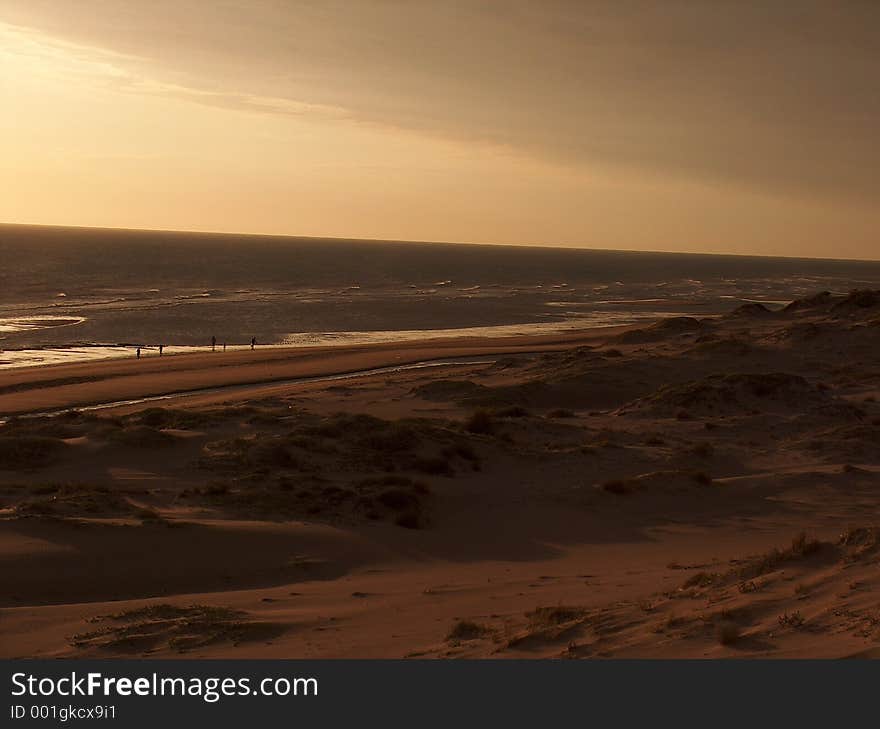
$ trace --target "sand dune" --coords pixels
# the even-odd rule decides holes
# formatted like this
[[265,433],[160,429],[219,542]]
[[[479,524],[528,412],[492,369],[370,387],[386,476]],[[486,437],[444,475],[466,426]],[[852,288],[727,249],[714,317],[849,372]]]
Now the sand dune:
[[[5,373],[0,393],[0,507],[1,653],[6,656],[593,657],[876,656],[878,649],[877,509],[880,504],[880,297],[863,292],[844,297],[819,295],[771,313],[753,307],[711,320],[674,319],[645,327],[504,340],[444,340],[302,351],[290,348],[48,367]],[[456,359],[458,364],[331,381],[296,379],[412,362]],[[14,417],[21,414],[185,392],[171,399],[47,417]]]

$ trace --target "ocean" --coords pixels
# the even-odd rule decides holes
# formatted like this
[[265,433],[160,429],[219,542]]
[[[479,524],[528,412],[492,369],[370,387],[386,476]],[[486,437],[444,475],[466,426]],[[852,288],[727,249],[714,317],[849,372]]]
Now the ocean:
[[246,346],[253,336],[262,345],[320,345],[463,334],[492,336],[612,325],[671,315],[715,316],[752,300],[775,306],[824,289],[842,293],[855,288],[880,288],[880,262],[584,250],[552,248],[397,242],[0,225],[0,368],[100,357],[131,356],[138,345],[147,353],[163,343],[170,353],[209,346],[212,338],[231,347]]

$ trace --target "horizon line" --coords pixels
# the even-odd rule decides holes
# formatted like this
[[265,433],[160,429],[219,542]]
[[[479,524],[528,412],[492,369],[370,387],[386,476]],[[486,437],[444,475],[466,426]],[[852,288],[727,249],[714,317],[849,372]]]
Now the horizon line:
[[568,251],[586,251],[616,253],[647,253],[668,255],[776,259],[784,259],[804,261],[850,262],[855,263],[880,264],[880,258],[871,259],[842,257],[777,255],[752,253],[728,253],[701,251],[605,248],[575,245],[528,243],[501,243],[466,241],[447,241],[424,239],[369,238],[330,236],[300,235],[288,233],[261,233],[241,231],[122,227],[93,225],[69,225],[46,223],[0,222],[0,226],[28,228],[40,228],[127,232],[138,233],[183,234],[198,236],[245,236],[261,238],[279,238],[295,240],[405,244],[411,243],[433,245],[538,249]]

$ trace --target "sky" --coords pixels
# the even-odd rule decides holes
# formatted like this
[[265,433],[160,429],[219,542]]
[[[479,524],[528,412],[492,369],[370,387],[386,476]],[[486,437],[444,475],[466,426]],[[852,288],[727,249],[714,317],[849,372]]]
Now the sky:
[[880,4],[874,0],[741,0],[545,0],[53,0],[0,0],[0,222],[242,232],[317,236],[880,259]]

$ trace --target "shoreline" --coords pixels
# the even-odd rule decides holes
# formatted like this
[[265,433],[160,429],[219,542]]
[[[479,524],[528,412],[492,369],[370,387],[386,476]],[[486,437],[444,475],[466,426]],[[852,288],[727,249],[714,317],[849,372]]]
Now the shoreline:
[[[688,311],[669,310],[625,315],[616,315],[607,312],[581,315],[553,321],[527,321],[514,323],[431,329],[399,329],[352,331],[322,331],[291,333],[284,338],[256,345],[262,349],[342,347],[360,345],[399,344],[438,339],[484,339],[489,340],[567,334],[575,334],[580,331],[625,326],[642,326],[654,323],[658,318],[680,316],[717,316],[718,314],[699,314]],[[44,345],[0,347],[0,372],[25,368],[133,358],[138,347],[142,350],[142,359],[157,356],[159,344],[122,341],[83,341]],[[190,344],[164,344],[165,355],[202,354],[212,351],[210,345],[203,343]],[[250,350],[250,342],[225,342],[229,352]],[[221,339],[216,346],[219,351],[224,344]]]
[[150,398],[171,394],[228,388],[278,384],[287,381],[312,379],[433,361],[474,357],[518,355],[557,351],[596,344],[642,325],[629,324],[609,327],[598,327],[561,333],[499,337],[446,337],[398,342],[324,346],[265,346],[256,350],[207,351],[147,357],[51,364],[7,369],[0,381],[0,415],[6,417]]

